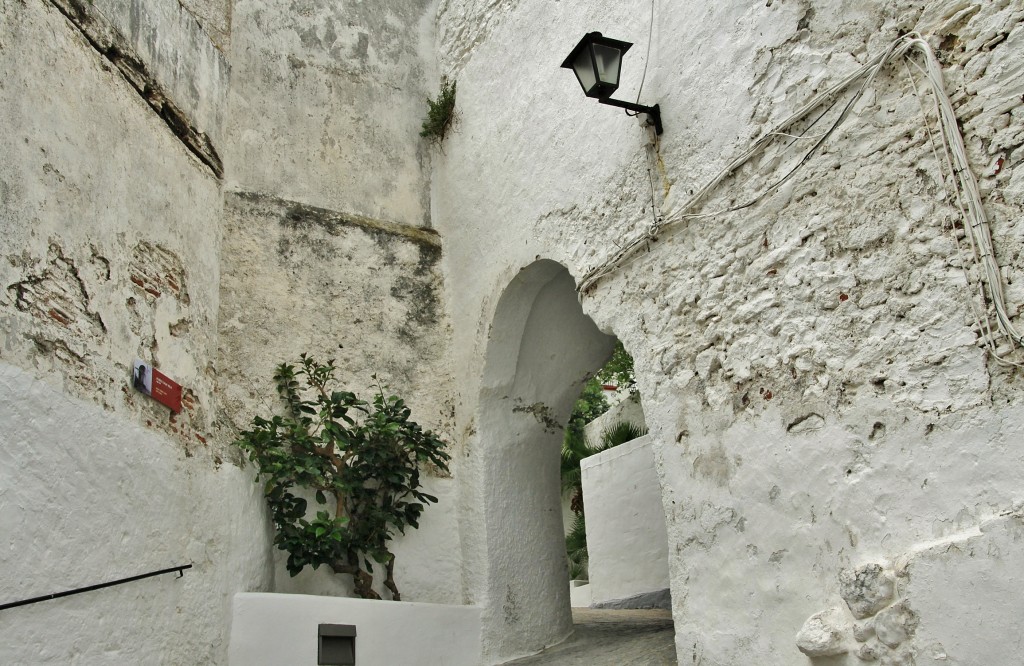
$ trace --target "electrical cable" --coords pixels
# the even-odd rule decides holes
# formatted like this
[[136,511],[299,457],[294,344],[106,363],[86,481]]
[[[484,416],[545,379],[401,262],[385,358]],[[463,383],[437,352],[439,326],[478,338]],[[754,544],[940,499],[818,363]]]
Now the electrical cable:
[[[582,294],[589,292],[599,280],[635,260],[640,251],[666,229],[685,220],[720,215],[752,206],[776,190],[796,173],[848,117],[852,108],[874,81],[883,66],[896,59],[905,59],[923,72],[932,90],[947,167],[950,171],[957,204],[965,223],[965,234],[969,240],[975,261],[980,266],[982,297],[992,304],[998,329],[1009,341],[1012,349],[1024,344],[1007,311],[999,267],[995,257],[988,220],[977,183],[971,171],[953,107],[943,85],[941,67],[929,44],[915,32],[893,40],[885,51],[810,100],[732,161],[673,214],[651,225],[649,229],[621,247],[602,263],[584,275],[577,290]],[[689,213],[742,166],[764,150],[778,137],[798,139],[808,138],[805,133],[838,103],[838,96],[861,78],[861,83],[826,132],[814,136],[815,143],[787,173],[750,200],[740,205],[709,213]],[[1017,365],[1001,356],[994,345],[995,336],[987,317],[977,316],[977,323],[991,355],[1000,362]],[[826,108],[799,136],[785,131],[827,102]],[[923,55],[925,64],[923,68],[907,54],[915,49]]]
[[[648,65],[650,58],[650,53],[653,33],[653,29],[655,13],[655,4],[656,0],[651,0],[651,16],[649,24],[649,33],[648,37],[643,71],[637,95],[636,104],[639,104],[642,91],[645,82]],[[639,112],[632,112],[625,110],[626,115],[633,117],[639,116]]]

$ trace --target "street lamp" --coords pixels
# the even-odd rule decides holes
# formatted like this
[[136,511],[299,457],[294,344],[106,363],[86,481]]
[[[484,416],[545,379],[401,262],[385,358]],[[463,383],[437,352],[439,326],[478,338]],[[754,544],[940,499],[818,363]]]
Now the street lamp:
[[619,85],[622,56],[633,44],[604,37],[600,32],[590,32],[584,36],[561,65],[561,67],[573,70],[586,96],[598,99],[599,103],[647,114],[653,122],[657,135],[663,134],[659,104],[650,107],[610,98]]

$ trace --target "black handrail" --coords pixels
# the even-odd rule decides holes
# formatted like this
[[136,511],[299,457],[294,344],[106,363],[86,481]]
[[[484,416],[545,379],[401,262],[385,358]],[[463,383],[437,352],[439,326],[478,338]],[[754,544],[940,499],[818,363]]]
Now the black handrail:
[[142,579],[178,571],[178,577],[182,578],[184,570],[192,568],[192,563],[155,571],[117,580],[61,592],[4,604],[0,604],[0,611],[16,607],[96,590]]

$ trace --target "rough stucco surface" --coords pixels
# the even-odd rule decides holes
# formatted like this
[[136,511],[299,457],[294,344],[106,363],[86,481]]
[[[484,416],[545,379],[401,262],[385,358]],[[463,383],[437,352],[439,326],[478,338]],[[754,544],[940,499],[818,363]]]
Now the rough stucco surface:
[[[212,395],[215,370],[210,360],[216,348],[221,198],[218,182],[201,166],[115,71],[111,71],[60,13],[47,4],[10,2],[4,5],[3,68],[3,151],[8,157],[0,167],[3,226],[7,231],[0,239],[4,360],[31,370],[74,396],[93,401],[120,416],[161,430],[189,453],[207,449],[214,422]],[[133,359],[147,360],[184,386],[185,411],[176,416],[128,388]],[[22,66],[27,53],[36,55],[38,70]]]
[[99,24],[119,33],[126,41],[133,52],[118,55],[129,58],[137,58],[199,132],[206,133],[217,147],[223,142],[222,132],[230,66],[213,40],[225,38],[227,25],[222,19],[204,23],[196,19],[195,12],[212,19],[216,13],[211,3],[201,0],[188,3],[175,0],[52,0],[56,5],[67,7],[71,15],[86,13],[93,16]]
[[[0,421],[4,424],[0,454],[0,566],[4,603],[191,562],[196,567],[178,582],[171,576],[73,598],[4,611],[0,663],[219,663],[225,658],[230,595],[241,589],[265,589],[271,579],[263,512],[247,474],[221,463],[226,449],[214,436],[214,387],[221,203],[219,184],[187,150],[138,94],[49,2],[4,2],[0,14],[0,161],[0,316],[3,344],[0,348]],[[129,387],[133,359],[150,361],[185,387],[183,412],[176,416]]]
[[418,137],[428,95],[436,96],[437,82],[427,63],[431,3],[422,0],[381,2],[318,0],[286,1],[242,0],[235,3],[232,21],[232,78],[226,156],[228,185],[242,191],[270,192],[285,199],[413,226],[430,226],[426,142]]
[[184,564],[194,565],[179,579],[170,574],[79,595],[3,611],[4,642],[0,645],[0,662],[7,664],[108,664],[143,663],[208,664],[225,662],[228,644],[228,616],[235,591],[266,588],[272,576],[265,554],[268,539],[259,529],[261,514],[256,489],[244,471],[229,465],[212,474],[209,459],[188,456],[169,438],[130,420],[113,418],[100,406],[67,397],[63,392],[8,363],[0,363],[0,421],[5,424],[0,457],[0,531],[5,546],[0,550],[4,602],[40,596]]
[[[569,620],[554,463],[560,431],[583,376],[607,356],[609,340],[578,312],[570,284],[663,212],[671,214],[727,161],[814,94],[866,61],[901,32],[917,28],[937,48],[987,210],[1013,320],[1024,302],[1024,97],[1024,9],[1017,0],[809,1],[655,4],[650,61],[640,101],[661,103],[666,131],[654,148],[636,120],[582,98],[572,75],[556,67],[583,33],[593,29],[637,43],[624,64],[621,99],[636,98],[646,54],[649,3],[450,0],[432,3],[288,2],[96,2],[202,129],[216,134],[224,117],[222,51],[230,25],[232,82],[223,137],[229,197],[140,95],[47,0],[0,0],[0,170],[3,465],[4,576],[25,596],[164,566],[180,552],[198,567],[183,579],[112,591],[119,601],[101,612],[79,600],[19,610],[9,635],[32,636],[43,625],[74,627],[58,646],[14,640],[1,647],[4,662],[223,662],[228,591],[271,588],[267,524],[249,474],[223,464],[231,436],[259,405],[274,363],[303,351],[336,356],[362,381],[374,370],[408,396],[417,418],[454,439],[455,479],[431,479],[444,504],[427,510],[424,529],[398,544],[400,582],[415,598],[480,604],[485,660],[523,654],[565,637]],[[992,363],[979,345],[955,239],[959,215],[944,188],[921,108],[902,66],[885,68],[842,129],[780,191],[740,213],[703,217],[678,226],[583,298],[583,309],[633,353],[663,494],[678,656],[684,664],[797,663],[813,652],[837,663],[998,662],[1008,657],[987,636],[1016,636],[1021,415],[1021,375]],[[435,69],[458,76],[459,129],[428,159],[418,133]],[[793,154],[769,154],[732,174],[701,210],[706,213],[746,200],[786,172]],[[133,358],[150,360],[186,387],[186,410],[176,417],[128,388]],[[281,589],[345,591],[315,577],[280,583]],[[412,228],[435,226],[445,246],[426,242]],[[65,549],[54,535],[71,530],[85,540]]]
[[500,299],[489,337],[480,410],[455,446],[462,454],[457,472],[464,603],[482,606],[484,663],[491,663],[536,652],[566,638],[572,627],[558,476],[559,447],[563,436],[560,424],[566,422],[587,373],[599,368],[611,354],[614,340],[600,332],[582,312],[572,288],[572,280],[565,268],[554,262],[540,261],[516,276]]
[[[853,622],[839,587],[839,572],[876,561],[887,567],[929,541],[969,530],[1019,501],[1020,377],[988,360],[972,327],[967,288],[949,225],[959,216],[944,190],[917,99],[901,66],[885,69],[849,120],[781,191],[741,213],[697,219],[677,227],[584,299],[584,307],[604,329],[613,331],[633,354],[663,488],[679,659],[696,664],[799,663],[796,636],[809,617],[837,606]],[[451,291],[461,423],[476,419],[487,328],[503,285],[538,257],[560,260],[578,277],[652,220],[651,199],[670,214],[734,155],[813,95],[878,52],[902,31],[918,28],[938,50],[986,206],[1014,320],[1024,299],[1021,282],[1024,85],[1020,62],[1023,9],[1017,2],[768,2],[656,6],[651,58],[641,102],[660,102],[666,130],[652,160],[635,120],[583,98],[572,75],[556,67],[582,34],[593,29],[637,44],[624,63],[619,99],[635,99],[643,66],[650,4],[602,3],[598,8],[525,1],[514,4],[446,2],[439,17],[438,35],[475,34],[469,55],[440,41],[441,71],[459,71],[460,129],[434,163],[434,220],[446,242],[445,269]],[[924,658],[930,641],[941,641],[953,663],[975,663],[988,648],[949,617],[974,612],[935,587],[904,586],[902,603],[882,611],[893,629],[877,658],[902,663]],[[768,157],[734,174],[702,210],[707,213],[745,200],[785,173],[787,160]],[[970,568],[951,554],[934,553],[966,586],[1002,571],[1009,553],[977,549]],[[979,585],[984,604],[997,610],[1001,631],[1015,635],[1016,599]],[[915,610],[915,595],[933,610],[946,598],[946,617]],[[465,505],[464,539],[472,539],[473,511]],[[492,433],[482,431],[467,439],[484,447]],[[525,57],[511,61],[503,55],[510,43]],[[523,94],[508,94],[507,81],[521,82]],[[835,663],[860,663],[850,650]]]
[[[276,365],[286,361],[297,363],[302,352],[321,360],[336,359],[340,384],[369,400],[375,376],[409,404],[414,419],[446,440],[452,441],[452,396],[447,365],[447,325],[438,267],[441,251],[436,233],[338,214],[288,201],[231,193],[226,198],[221,288],[221,397],[230,433],[249,426],[256,412],[264,416],[278,405],[272,379]],[[453,480],[426,474],[426,492],[439,496],[440,504],[428,506],[421,520],[422,527],[395,542],[397,584],[406,600],[456,603],[460,598],[460,560],[451,553],[458,540]],[[290,579],[280,565],[277,591],[350,594],[349,577],[335,576],[325,569]]]

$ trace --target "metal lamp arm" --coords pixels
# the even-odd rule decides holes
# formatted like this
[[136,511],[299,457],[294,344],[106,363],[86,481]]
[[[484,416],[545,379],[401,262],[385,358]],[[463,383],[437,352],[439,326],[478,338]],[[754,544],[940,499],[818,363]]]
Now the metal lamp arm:
[[657,103],[653,107],[641,105],[625,101],[608,98],[602,98],[597,101],[602,104],[613,106],[636,112],[645,113],[652,119],[656,132],[659,136],[663,133],[663,129],[660,112],[660,107]]

